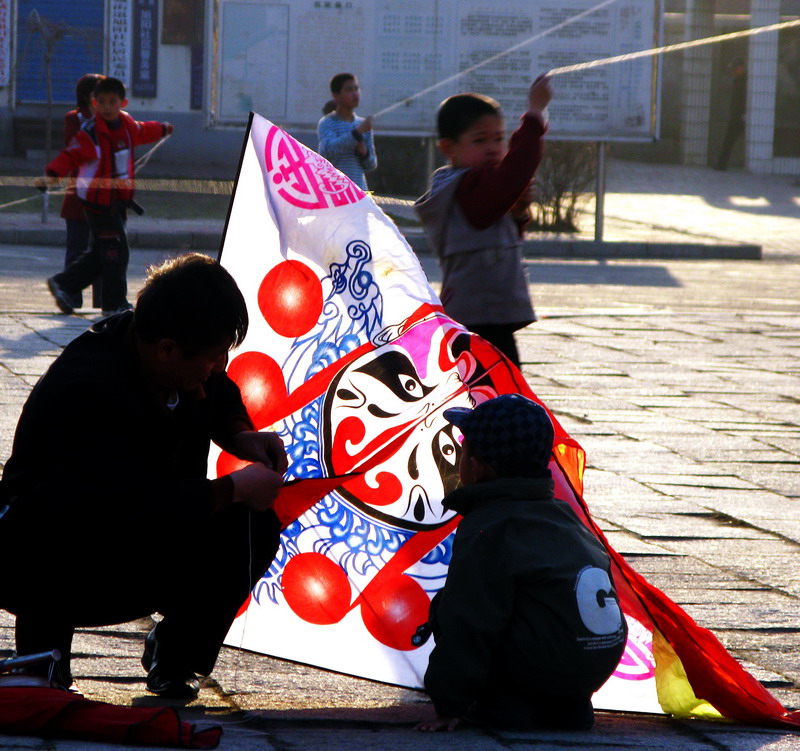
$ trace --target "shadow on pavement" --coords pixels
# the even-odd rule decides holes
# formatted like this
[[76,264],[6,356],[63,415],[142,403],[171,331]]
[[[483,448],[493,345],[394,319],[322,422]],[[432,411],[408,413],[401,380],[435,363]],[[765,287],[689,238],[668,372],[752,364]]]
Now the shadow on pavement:
[[682,287],[681,282],[673,276],[666,267],[653,265],[615,264],[610,265],[602,261],[576,263],[543,262],[527,263],[532,284],[616,285],[623,286],[656,287]]
[[[24,363],[43,354],[55,358],[72,339],[92,324],[94,320],[84,320],[75,316],[67,316],[57,313],[38,315],[38,324],[49,318],[54,325],[48,328],[40,327],[35,330],[19,322],[13,327],[0,329],[0,350],[6,363],[20,363],[22,368],[12,367],[11,369],[18,375],[29,375],[34,379],[31,385],[42,374],[31,367],[27,368]],[[31,314],[21,311],[20,318]]]

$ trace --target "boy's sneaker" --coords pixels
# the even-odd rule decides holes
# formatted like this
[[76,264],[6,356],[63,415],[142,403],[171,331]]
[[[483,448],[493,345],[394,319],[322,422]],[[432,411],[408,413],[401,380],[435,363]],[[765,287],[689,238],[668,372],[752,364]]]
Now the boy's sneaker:
[[47,278],[47,286],[54,299],[57,306],[63,313],[70,314],[74,312],[74,308],[71,302],[71,295],[67,292],[56,282],[55,277]]

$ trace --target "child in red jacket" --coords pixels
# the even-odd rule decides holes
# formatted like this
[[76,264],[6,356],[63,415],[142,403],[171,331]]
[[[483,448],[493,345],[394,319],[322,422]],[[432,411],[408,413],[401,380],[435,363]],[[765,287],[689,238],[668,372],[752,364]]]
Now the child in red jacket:
[[65,313],[73,313],[75,295],[90,284],[99,274],[102,283],[101,304],[103,314],[107,315],[132,307],[127,298],[127,269],[129,253],[125,228],[126,210],[132,203],[134,192],[133,152],[136,146],[156,141],[172,132],[173,126],[169,123],[136,121],[123,110],[127,103],[125,87],[119,79],[107,77],[97,83],[91,100],[95,116],[83,124],[74,138],[45,169],[49,184],[54,184],[58,178],[68,175],[77,169],[76,193],[83,206],[91,233],[90,248],[63,271],[46,280],[58,308]]
[[[69,180],[63,200],[60,215],[65,221],[67,234],[64,265],[65,269],[85,252],[89,246],[90,232],[83,207],[76,194],[74,180]],[[68,145],[77,134],[84,123],[93,117],[91,100],[96,84],[106,76],[92,72],[82,76],[76,83],[76,107],[64,115],[64,146]],[[79,291],[70,302],[73,308],[82,308],[82,295]],[[99,300],[99,282],[93,296]],[[77,176],[77,169],[72,172],[71,177]]]

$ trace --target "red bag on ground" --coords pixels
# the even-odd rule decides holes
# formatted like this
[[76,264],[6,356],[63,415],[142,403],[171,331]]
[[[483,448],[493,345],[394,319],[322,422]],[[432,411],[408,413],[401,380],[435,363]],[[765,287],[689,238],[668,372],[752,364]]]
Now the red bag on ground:
[[182,748],[211,749],[218,747],[223,729],[217,726],[198,730],[191,723],[182,721],[174,707],[140,707],[118,706],[86,699],[77,695],[53,688],[7,686],[0,688],[0,733],[138,745],[173,746]]

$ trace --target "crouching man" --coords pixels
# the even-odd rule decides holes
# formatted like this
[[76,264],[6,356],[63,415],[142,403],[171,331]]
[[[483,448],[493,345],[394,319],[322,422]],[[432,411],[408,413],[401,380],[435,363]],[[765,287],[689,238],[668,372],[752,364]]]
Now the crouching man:
[[[150,692],[173,698],[193,699],[199,687],[197,676],[210,674],[228,629],[247,594],[272,561],[278,545],[279,523],[271,508],[288,464],[282,443],[276,434],[254,431],[237,387],[225,373],[228,351],[242,341],[249,325],[245,302],[233,278],[219,264],[200,254],[187,254],[152,269],[134,309],[100,321],[69,344],[34,387],[22,411],[0,489],[0,606],[16,615],[16,647],[20,656],[58,649],[61,653],[59,684],[72,686],[70,655],[74,628],[116,624],[160,612],[164,617],[147,637],[142,660]],[[212,440],[225,450],[253,464],[217,479],[207,480],[207,453]]]

